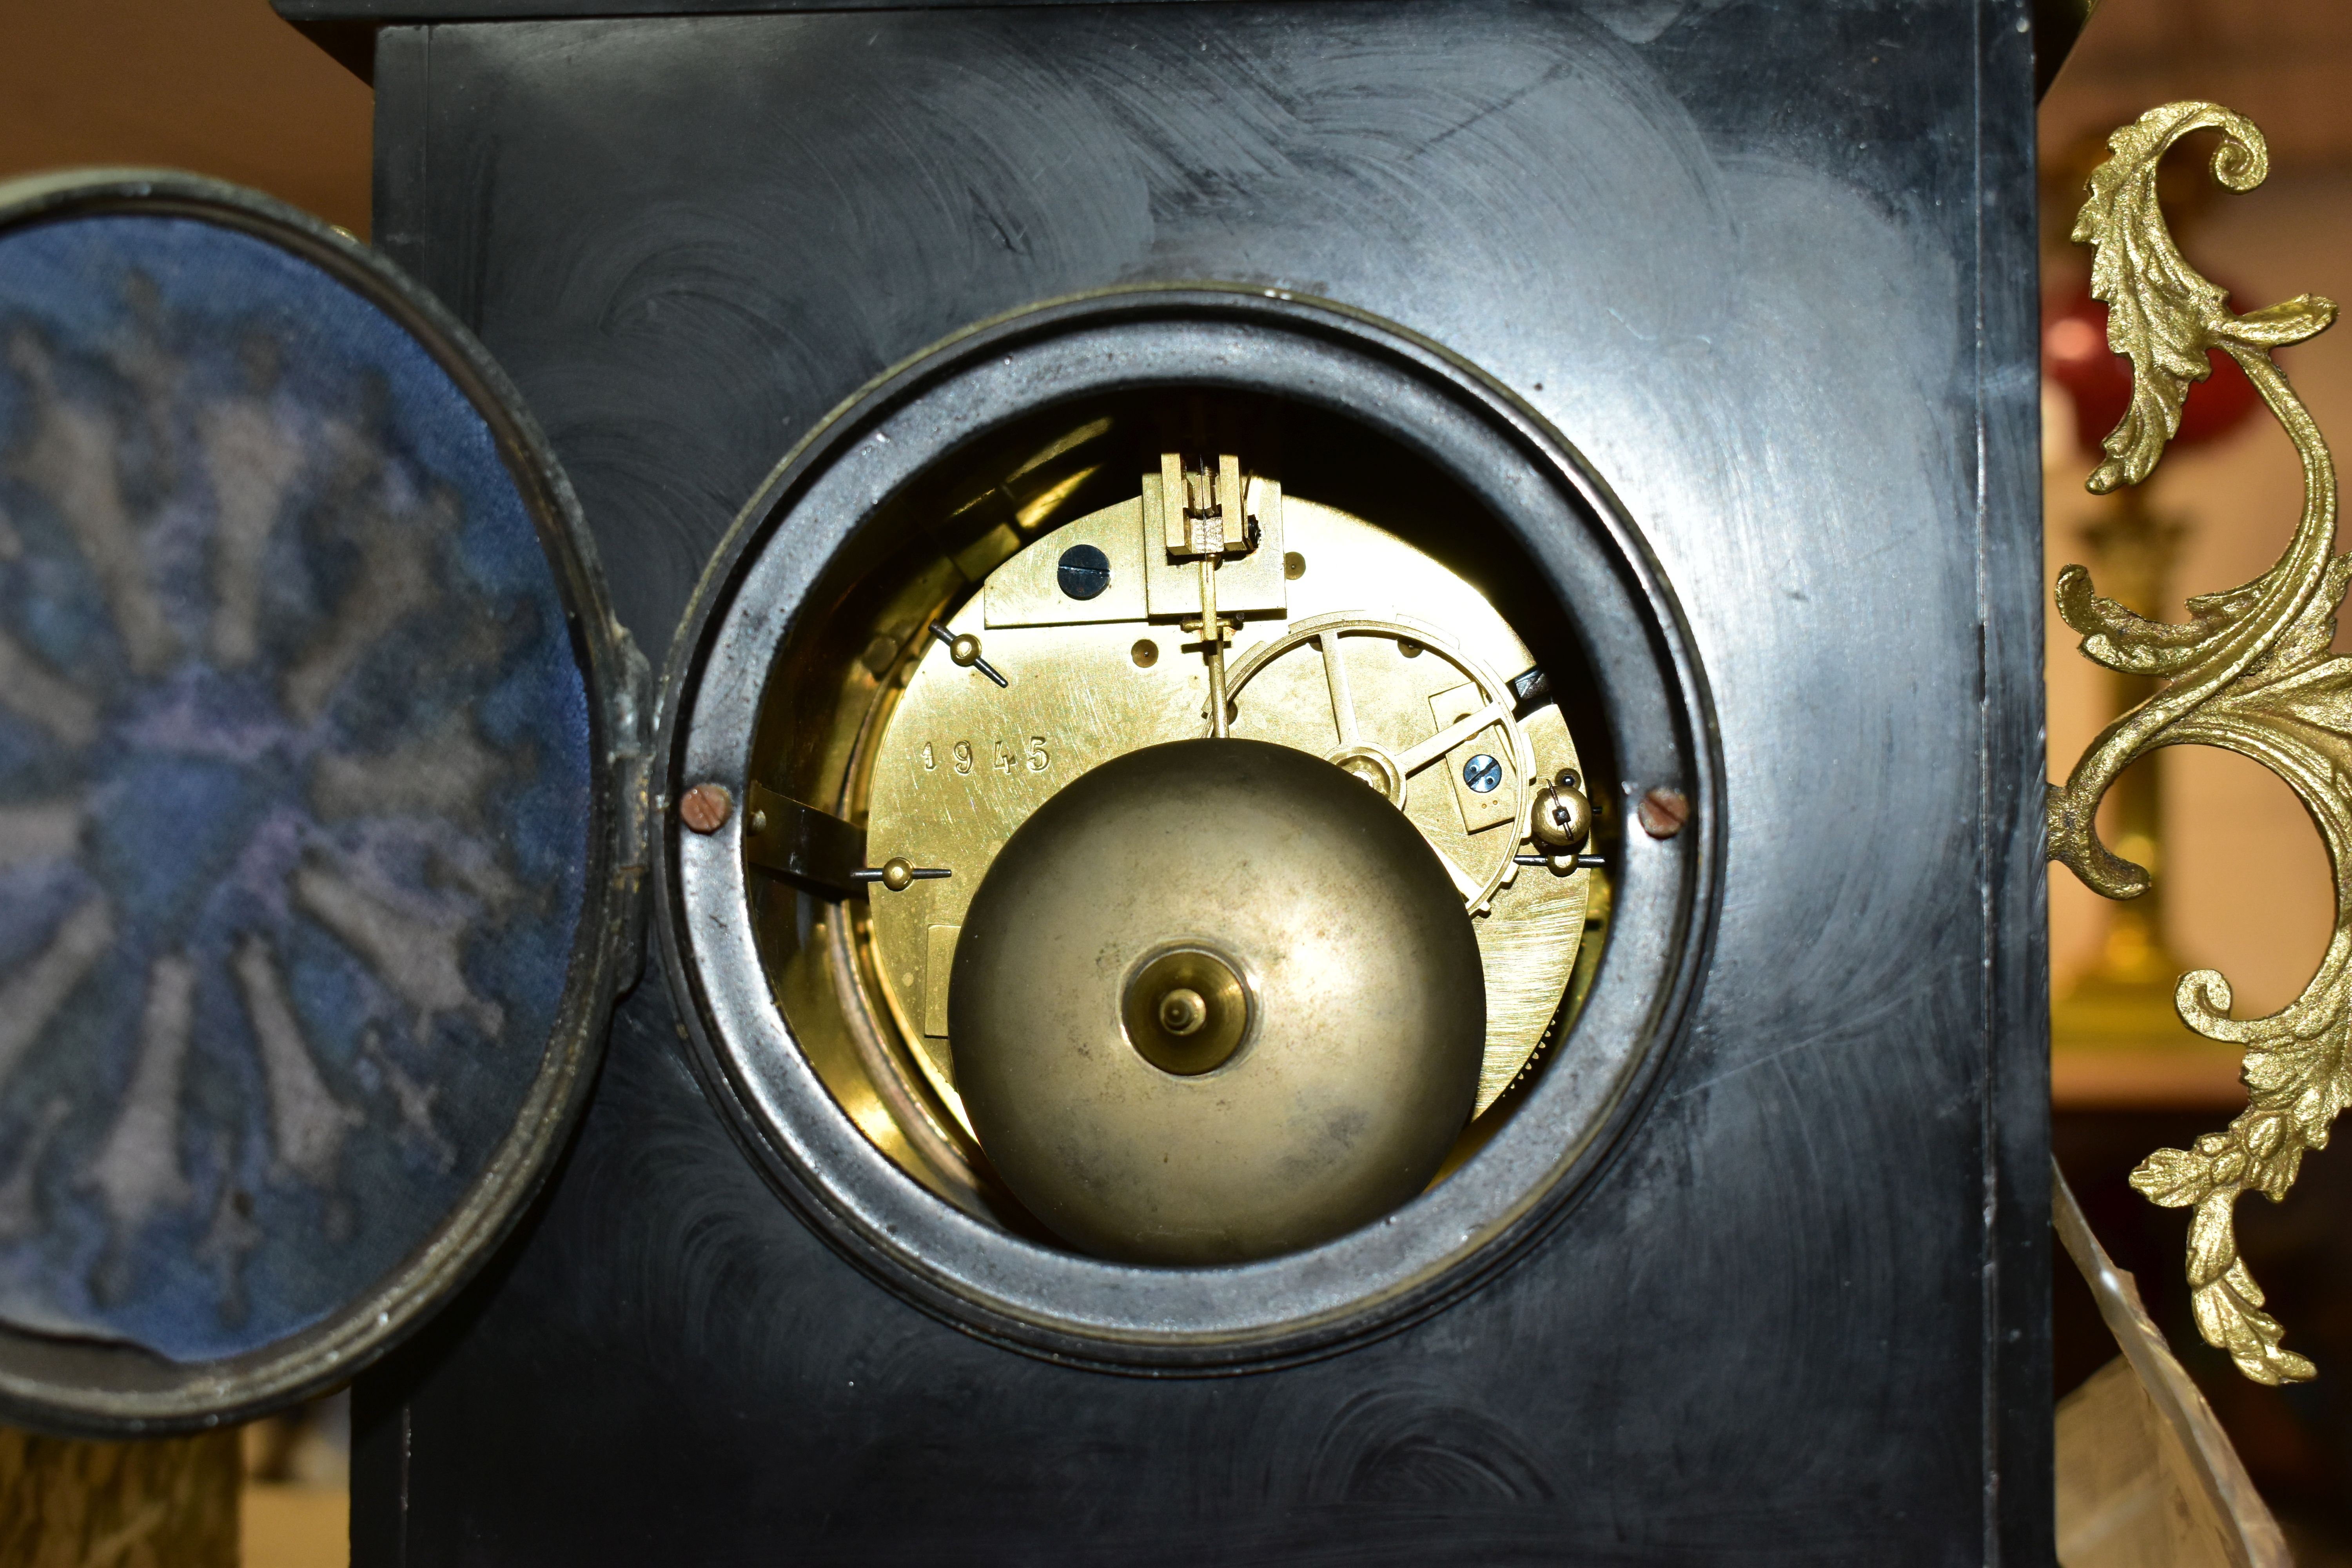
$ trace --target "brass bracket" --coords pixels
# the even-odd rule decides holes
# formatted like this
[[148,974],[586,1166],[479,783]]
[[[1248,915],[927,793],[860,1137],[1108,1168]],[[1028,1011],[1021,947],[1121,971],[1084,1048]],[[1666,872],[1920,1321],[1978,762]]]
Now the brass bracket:
[[1171,451],[1161,453],[1157,508],[1161,524],[1156,531],[1171,563],[1190,558],[1196,565],[1201,614],[1197,621],[1181,622],[1181,629],[1200,629],[1207,670],[1208,710],[1212,735],[1223,739],[1230,734],[1226,694],[1225,646],[1239,621],[1218,613],[1217,573],[1224,558],[1244,556],[1257,547],[1257,530],[1248,515],[1240,458],[1233,453],[1219,454],[1212,463]]
[[856,873],[864,866],[866,835],[854,825],[753,781],[747,791],[744,844],[746,858],[754,866],[775,874],[825,898],[845,899],[863,892]]
[[2223,1131],[2199,1137],[2190,1150],[2158,1150],[2133,1172],[2132,1185],[2159,1205],[2194,1208],[2186,1262],[2200,1332],[2255,1382],[2273,1384],[2313,1377],[2312,1362],[2280,1347],[2284,1333],[2240,1256],[2234,1236],[2234,1201],[2248,1190],[2282,1200],[2305,1151],[2325,1147],[2331,1123],[2352,1098],[2346,1050],[2352,1033],[2352,659],[2328,657],[2336,611],[2352,578],[2352,556],[2335,555],[2336,486],[2325,438],[2270,354],[2333,323],[2336,304],[2309,295],[2240,315],[2229,310],[2226,293],[2188,266],[2169,234],[2158,200],[2157,165],[2182,136],[2207,128],[2222,133],[2211,171],[2228,190],[2248,192],[2267,175],[2267,148],[2246,119],[2211,103],[2184,100],[2155,108],[2109,137],[2110,158],[2095,172],[2071,237],[2095,248],[2092,293],[2109,306],[2109,346],[2133,362],[2134,399],[2086,485],[2101,495],[2147,478],[2176,430],[2189,384],[2210,374],[2209,350],[2231,355],[2294,441],[2305,472],[2306,502],[2285,555],[2252,584],[2188,600],[2188,623],[2149,621],[2094,593],[2087,571],[2071,564],[2057,578],[2056,606],[2095,663],[2162,681],[2155,694],[2108,725],[2046,801],[2049,852],[2099,894],[2120,900],[2147,890],[2148,871],[2113,854],[2097,837],[2099,800],[2132,762],[2161,746],[2199,743],[2230,750],[2266,766],[2294,788],[2322,833],[2332,864],[2337,907],[2333,938],[2318,971],[2294,1002],[2267,1018],[2234,1019],[2229,984],[2210,969],[2180,976],[2174,1005],[2195,1033],[2243,1047],[2249,1108]]

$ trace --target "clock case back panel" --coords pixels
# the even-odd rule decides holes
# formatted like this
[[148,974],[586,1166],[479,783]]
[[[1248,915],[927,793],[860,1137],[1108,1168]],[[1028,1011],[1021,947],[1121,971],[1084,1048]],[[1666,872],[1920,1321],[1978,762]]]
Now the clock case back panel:
[[1108,285],[1218,278],[1329,297],[1420,331],[1506,384],[1575,443],[1622,500],[1678,596],[1709,679],[1727,773],[1722,901],[1703,994],[1612,1162],[1546,1237],[1474,1293],[1386,1338],[1308,1363],[1223,1378],[1138,1378],[1049,1363],[926,1317],[832,1251],[766,1186],[696,1087],[667,994],[646,985],[622,1008],[586,1124],[523,1237],[431,1331],[359,1384],[354,1563],[551,1564],[642,1554],[691,1562],[1225,1562],[1937,1563],[2046,1560],[2050,1525],[2040,576],[2032,37],[2019,4],[1421,4],[1150,5],[464,22],[389,26],[378,35],[378,241],[478,331],[524,392],[583,496],[622,618],[656,656],[734,511],[799,436],[872,375],[975,320]]

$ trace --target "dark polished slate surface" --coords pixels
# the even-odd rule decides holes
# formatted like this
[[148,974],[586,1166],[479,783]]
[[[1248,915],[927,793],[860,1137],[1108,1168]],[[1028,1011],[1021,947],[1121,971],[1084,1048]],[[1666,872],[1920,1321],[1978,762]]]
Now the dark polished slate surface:
[[1145,1381],[1064,1369],[981,1342],[919,1314],[832,1254],[761,1184],[680,1063],[667,998],[649,985],[625,1010],[589,1120],[528,1235],[431,1333],[362,1384],[356,1563],[1094,1562],[1953,1563],[2047,1561],[2050,1477],[2040,784],[2040,610],[2030,32],[2014,3],[1308,4],[1032,8],[392,28],[379,47],[378,239],[476,327],[520,385],[579,487],[625,622],[656,651],[732,513],[802,431],[881,368],[988,314],[1104,284],[1222,278],[1320,294],[1397,321],[1477,363],[1554,422],[1621,495],[1680,597],[1711,680],[1727,766],[1728,855],[1718,939],[1697,1016],[1616,1159],[1545,1244],[1458,1306],[1389,1339],[1314,1364],[1228,1379]]

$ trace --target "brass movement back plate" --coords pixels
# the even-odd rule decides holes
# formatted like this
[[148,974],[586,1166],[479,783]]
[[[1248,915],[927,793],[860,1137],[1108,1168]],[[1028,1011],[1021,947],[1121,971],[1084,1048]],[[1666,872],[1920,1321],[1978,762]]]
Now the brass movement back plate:
[[[1476,1110],[1484,1112],[1535,1056],[1564,998],[1586,921],[1591,872],[1517,867],[1532,786],[1582,766],[1557,706],[1512,718],[1507,682],[1534,663],[1530,650],[1478,590],[1422,551],[1376,525],[1313,500],[1286,495],[1263,509],[1281,521],[1239,570],[1221,572],[1217,608],[1243,618],[1226,654],[1233,733],[1329,756],[1349,740],[1402,758],[1501,701],[1503,713],[1402,780],[1402,811],[1451,867],[1474,921],[1486,978],[1487,1032]],[[1147,536],[1150,481],[1141,495],[1053,530],[994,569],[982,587],[941,624],[951,637],[970,637],[1006,686],[954,659],[947,640],[927,637],[873,748],[866,804],[868,858],[949,869],[953,875],[872,893],[870,956],[880,993],[935,1093],[970,1131],[956,1092],[944,976],[965,911],[1000,847],[1049,796],[1093,767],[1141,747],[1207,734],[1208,680],[1197,629],[1199,594],[1146,569],[1161,555]],[[1075,584],[1086,599],[1061,591],[1059,563],[1082,545]],[[1338,712],[1353,710],[1346,736]]]

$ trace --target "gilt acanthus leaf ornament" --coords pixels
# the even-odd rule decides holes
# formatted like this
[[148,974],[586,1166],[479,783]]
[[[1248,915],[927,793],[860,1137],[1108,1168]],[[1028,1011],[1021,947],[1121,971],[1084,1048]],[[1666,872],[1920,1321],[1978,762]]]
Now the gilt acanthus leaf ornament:
[[2312,1377],[2312,1363],[2282,1346],[2284,1332],[2237,1250],[2233,1205],[2246,1191],[2283,1199],[2306,1151],[2322,1147],[2352,1094],[2352,659],[2328,657],[2336,610],[2352,578],[2352,556],[2335,554],[2336,483],[2325,438],[2269,353],[2324,331],[2336,316],[2333,301],[2309,295],[2243,314],[2181,257],[2158,203],[2157,171],[2163,155],[2187,133],[2213,129],[2223,138],[2210,165],[2216,180],[2232,191],[2252,190],[2268,173],[2262,135],[2244,118],[2211,103],[2181,101],[2156,108],[2109,137],[2110,158],[2095,172],[2072,237],[2095,248],[2092,293],[2109,307],[2109,347],[2133,363],[2134,397],[2087,486],[2099,494],[2147,479],[2175,432],[2189,386],[2210,374],[2210,350],[2231,355],[2292,438],[2305,474],[2304,511],[2286,553],[2252,584],[2189,600],[2187,623],[2151,621],[2095,595],[2085,569],[2069,565],[2057,579],[2056,605],[2086,657],[2110,668],[2158,678],[2158,690],[2103,731],[2046,804],[2051,855],[2105,897],[2133,899],[2150,886],[2147,870],[2109,852],[2095,831],[2098,802],[2128,764],[2158,747],[2193,743],[2228,749],[2266,766],[2294,788],[2319,828],[2332,864],[2336,897],[2336,928],[2323,962],[2299,997],[2269,1017],[2235,1019],[2229,983],[2210,969],[2182,975],[2174,996],[2180,1016],[2198,1034],[2242,1047],[2249,1107],[2225,1130],[2153,1154],[2132,1173],[2132,1185],[2158,1205],[2193,1208],[2186,1264],[2200,1332],[2254,1381],[2273,1384]]

